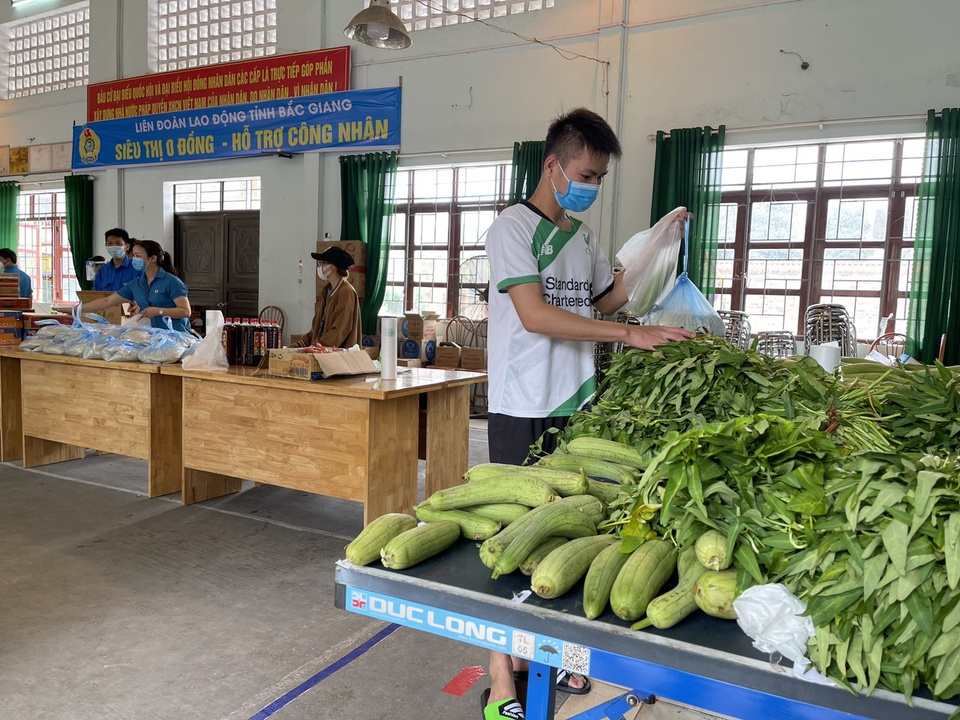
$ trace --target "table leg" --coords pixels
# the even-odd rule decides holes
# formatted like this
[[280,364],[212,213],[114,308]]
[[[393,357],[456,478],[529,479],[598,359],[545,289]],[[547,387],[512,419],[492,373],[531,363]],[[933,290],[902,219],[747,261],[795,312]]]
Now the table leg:
[[242,480],[235,477],[199,470],[184,467],[182,474],[182,504],[187,505],[240,491]]
[[[371,400],[368,405],[369,413],[366,460],[366,496],[364,500],[364,524],[388,512],[402,512],[411,513],[418,500],[417,473],[419,400],[416,394],[388,400]],[[358,458],[357,462],[363,464],[364,458]]]
[[20,359],[0,357],[0,461],[6,462],[23,459],[22,411],[20,366]]
[[469,438],[469,418],[470,388],[466,384],[430,393],[427,398],[426,451],[426,497],[430,496],[435,491],[460,484],[468,466]]
[[154,497],[182,491],[182,435],[181,431],[182,397],[181,378],[169,375],[157,374],[150,376],[151,409],[149,454],[148,461],[148,497]]
[[85,449],[79,446],[23,435],[23,467],[27,468],[79,459],[85,456]]
[[529,667],[528,682],[525,710],[527,720],[553,720],[555,713],[555,687],[557,671],[550,666],[530,661]]

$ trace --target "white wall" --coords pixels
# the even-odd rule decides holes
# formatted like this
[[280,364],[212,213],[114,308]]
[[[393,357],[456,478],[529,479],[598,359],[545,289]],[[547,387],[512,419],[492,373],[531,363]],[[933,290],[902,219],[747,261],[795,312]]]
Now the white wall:
[[[550,41],[565,51],[601,60],[563,58],[554,50],[475,23],[413,33],[413,47],[398,53],[351,44],[354,88],[403,85],[401,165],[508,159],[513,141],[542,138],[549,120],[564,109],[585,105],[604,115],[619,132],[626,152],[605,187],[601,205],[588,215],[610,251],[648,223],[654,146],[647,136],[661,129],[726,123],[728,145],[901,133],[922,133],[926,109],[960,106],[960,57],[952,48],[953,33],[960,24],[960,3],[952,0],[692,0],[555,0],[555,9],[493,20],[493,24],[525,36]],[[304,258],[324,231],[339,236],[339,166],[335,155],[308,155],[287,159],[270,157],[96,173],[96,225],[98,233],[120,222],[134,234],[172,244],[171,212],[163,197],[164,182],[257,175],[263,179],[261,222],[261,305],[278,304],[286,310],[292,330],[305,327],[312,313],[312,275],[297,283],[297,261]],[[143,0],[91,0],[91,81],[98,82],[147,72],[147,3]],[[0,145],[63,142],[71,137],[71,124],[85,120],[85,92],[77,88],[42,96],[0,102]],[[346,45],[342,29],[366,0],[285,0],[279,4],[278,34],[281,53]],[[0,2],[0,23],[71,4],[58,0],[37,0],[16,10]],[[804,72],[797,56],[780,54],[781,49],[799,53],[811,66]]]

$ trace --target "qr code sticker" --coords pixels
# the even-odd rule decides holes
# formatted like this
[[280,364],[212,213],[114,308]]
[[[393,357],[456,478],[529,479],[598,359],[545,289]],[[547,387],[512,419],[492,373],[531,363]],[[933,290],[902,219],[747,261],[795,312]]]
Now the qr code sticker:
[[575,673],[586,675],[590,675],[590,658],[591,652],[589,648],[575,644],[563,643],[562,650],[562,658],[561,667]]

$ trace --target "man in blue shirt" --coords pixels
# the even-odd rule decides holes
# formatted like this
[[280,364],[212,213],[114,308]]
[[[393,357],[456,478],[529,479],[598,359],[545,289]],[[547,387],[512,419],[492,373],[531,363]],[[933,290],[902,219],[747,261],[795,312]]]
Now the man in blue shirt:
[[100,267],[95,275],[93,291],[107,291],[116,292],[129,282],[138,279],[143,273],[134,268],[129,257],[131,242],[128,234],[123,228],[116,228],[106,231],[105,236],[106,250],[111,259]]
[[30,276],[19,268],[17,264],[17,256],[15,251],[5,248],[0,248],[0,262],[4,267],[3,273],[19,273],[19,296],[25,298],[32,298],[32,282]]

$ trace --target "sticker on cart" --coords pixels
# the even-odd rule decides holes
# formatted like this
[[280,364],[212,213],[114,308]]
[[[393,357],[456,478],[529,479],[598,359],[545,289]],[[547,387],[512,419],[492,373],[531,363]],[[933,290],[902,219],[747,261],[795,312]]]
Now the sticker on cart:
[[535,659],[536,637],[534,634],[523,632],[515,629],[512,634],[512,647],[511,654],[516,657],[524,658],[530,660]]
[[536,650],[536,655],[534,659],[538,662],[556,667],[560,665],[560,642],[542,637],[538,639],[539,644]]
[[351,612],[414,628],[459,641],[506,653],[510,646],[509,640],[512,628],[480,619],[401,599],[346,587],[346,606]]
[[579,645],[564,642],[562,648],[562,656],[561,667],[575,673],[586,675],[590,675],[590,662],[591,652],[589,648]]

